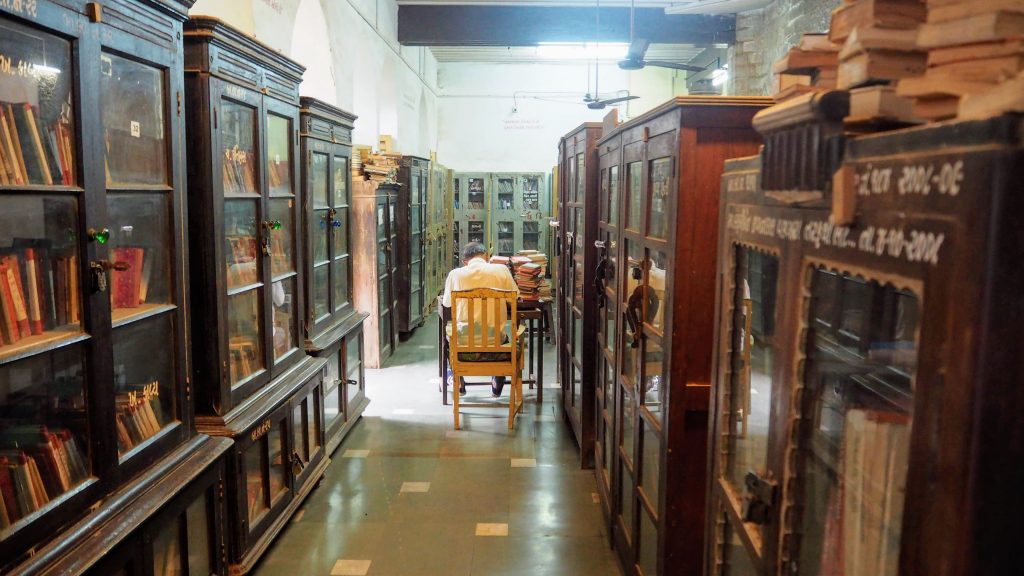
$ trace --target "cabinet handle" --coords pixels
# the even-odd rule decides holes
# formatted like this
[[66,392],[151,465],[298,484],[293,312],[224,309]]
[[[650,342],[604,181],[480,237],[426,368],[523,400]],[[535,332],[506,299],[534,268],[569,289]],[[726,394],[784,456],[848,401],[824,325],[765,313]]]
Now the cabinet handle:
[[594,286],[596,291],[597,299],[597,305],[599,309],[604,308],[606,304],[605,285],[605,275],[608,264],[607,258],[602,258],[596,267],[595,272]]
[[112,269],[118,271],[126,271],[131,267],[128,263],[121,261],[112,262],[108,260],[90,261],[90,271],[92,275],[93,287],[93,292],[105,292],[108,287],[107,271]]
[[630,347],[635,348],[639,347],[641,333],[640,330],[640,322],[639,315],[637,311],[641,305],[645,287],[641,284],[636,287],[628,299],[625,314],[626,314],[627,328],[630,332],[631,339],[630,343]]

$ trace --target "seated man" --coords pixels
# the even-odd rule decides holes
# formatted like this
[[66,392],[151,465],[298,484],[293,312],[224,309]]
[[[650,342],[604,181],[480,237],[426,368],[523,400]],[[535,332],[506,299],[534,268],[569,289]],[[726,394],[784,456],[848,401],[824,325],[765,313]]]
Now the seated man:
[[[448,274],[442,299],[442,305],[449,308],[452,306],[452,292],[482,288],[516,291],[518,295],[518,288],[508,267],[500,264],[492,264],[487,261],[486,248],[480,242],[469,242],[462,249],[462,267],[454,269]],[[504,377],[493,377],[492,382],[492,394],[496,397],[500,396],[504,385]],[[467,317],[469,311],[462,309],[454,312],[453,317],[457,323],[467,323],[472,320]],[[460,381],[459,394],[465,394],[465,382]],[[450,367],[447,375],[448,383],[452,384],[453,376]],[[477,310],[476,315],[481,315],[483,311]],[[507,320],[502,316],[502,325]],[[481,323],[480,319],[476,319],[477,323]],[[508,314],[503,310],[501,314]]]

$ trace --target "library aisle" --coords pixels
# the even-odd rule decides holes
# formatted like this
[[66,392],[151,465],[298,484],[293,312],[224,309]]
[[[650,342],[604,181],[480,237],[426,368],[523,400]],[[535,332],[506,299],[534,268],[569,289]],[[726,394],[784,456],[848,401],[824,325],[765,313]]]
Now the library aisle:
[[[362,419],[336,452],[323,480],[265,556],[255,572],[257,576],[355,575],[386,576],[573,576],[619,576],[621,572],[610,549],[597,498],[593,471],[579,470],[577,447],[561,416],[558,391],[554,386],[554,345],[546,345],[545,371],[549,382],[542,406],[535,404],[535,392],[525,387],[526,413],[518,418],[515,432],[507,432],[507,410],[465,409],[462,431],[453,431],[451,406],[441,406],[437,383],[435,315],[406,342],[401,344],[382,370],[367,370],[367,393],[372,401]],[[468,397],[490,397],[489,386],[470,386]]]

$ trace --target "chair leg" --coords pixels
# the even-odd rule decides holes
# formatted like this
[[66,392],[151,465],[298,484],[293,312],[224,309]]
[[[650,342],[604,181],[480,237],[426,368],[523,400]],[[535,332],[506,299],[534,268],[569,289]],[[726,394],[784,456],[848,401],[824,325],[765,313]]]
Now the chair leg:
[[[454,427],[455,430],[459,430],[460,428],[459,400],[460,396],[457,390],[453,390],[453,405]],[[459,376],[456,374],[454,377],[453,382],[458,382]]]

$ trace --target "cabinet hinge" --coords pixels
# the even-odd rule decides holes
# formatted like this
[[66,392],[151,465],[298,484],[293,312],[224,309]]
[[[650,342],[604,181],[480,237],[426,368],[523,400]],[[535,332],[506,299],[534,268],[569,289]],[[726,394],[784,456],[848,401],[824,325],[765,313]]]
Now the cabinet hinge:
[[180,117],[182,113],[182,96],[180,91],[177,91],[176,96],[177,94],[177,115]]
[[185,388],[186,400],[191,400],[191,381],[190,377],[186,376],[186,384]]
[[214,106],[213,111],[213,125],[214,129],[218,129],[218,108]]

